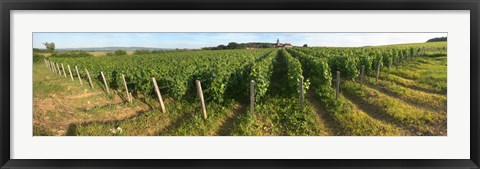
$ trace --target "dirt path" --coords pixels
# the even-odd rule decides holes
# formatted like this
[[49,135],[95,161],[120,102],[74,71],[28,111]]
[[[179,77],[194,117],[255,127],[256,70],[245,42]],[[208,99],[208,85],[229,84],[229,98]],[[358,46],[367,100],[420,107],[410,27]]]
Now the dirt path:
[[246,110],[249,106],[245,104],[238,104],[233,111],[233,113],[229,114],[226,119],[225,118],[222,124],[218,129],[216,133],[217,136],[230,136],[235,126],[235,121],[237,121],[240,114],[241,115],[242,113],[246,113]]
[[321,103],[316,99],[312,90],[310,89],[311,90],[307,90],[307,94],[306,96],[307,100],[315,109],[320,118],[320,121],[325,125],[328,132],[328,135],[335,136],[343,135],[341,129],[340,131],[341,128],[329,114],[325,109]]
[[289,92],[286,91],[288,91],[286,82],[288,81],[287,70],[287,66],[284,60],[283,61],[283,57],[278,54],[275,59],[275,63],[273,66],[273,72],[270,81],[270,85],[268,89],[267,90],[270,96],[274,97],[277,96],[283,96]]

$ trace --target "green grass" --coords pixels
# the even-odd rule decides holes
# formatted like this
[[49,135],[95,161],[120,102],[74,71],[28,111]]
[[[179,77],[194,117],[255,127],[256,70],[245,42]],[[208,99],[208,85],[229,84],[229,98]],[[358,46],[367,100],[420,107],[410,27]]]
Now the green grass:
[[441,65],[432,65],[430,68],[425,71],[421,73],[421,77],[417,80],[415,81],[421,84],[427,85],[434,89],[435,91],[439,91],[442,93],[447,93],[447,66]]
[[381,77],[387,81],[391,81],[397,84],[407,87],[420,90],[442,94],[447,94],[447,61],[446,57],[438,57],[436,58],[421,58],[414,62],[409,64],[405,67],[403,67],[397,71],[393,68],[390,75],[386,76]]
[[56,134],[54,133],[48,129],[44,127],[40,126],[38,126],[34,125],[33,128],[33,135],[38,136],[53,136]]
[[[71,126],[67,135],[98,136],[118,135],[125,136],[154,136],[159,135],[192,136],[205,136],[216,135],[227,115],[232,113],[234,111],[225,107],[235,107],[233,100],[221,105],[213,103],[206,105],[208,118],[204,120],[199,103],[192,103],[185,101],[178,101],[167,105],[167,113],[164,113],[158,108],[148,110],[139,112],[134,116],[122,120],[106,121],[97,121],[84,124],[79,124]],[[118,127],[122,129],[122,132],[112,132],[111,130],[119,128]],[[156,102],[153,100],[149,100],[146,102]]]
[[[172,123],[179,123],[166,128],[165,133],[159,133],[159,135],[164,135],[187,136],[207,136],[218,135],[218,132],[222,126],[228,115],[233,114],[235,110],[233,109],[237,103],[233,101],[228,101],[221,105],[212,103],[206,105],[208,117],[207,119],[204,119],[200,106],[190,106],[191,104],[185,104],[182,106],[189,105],[188,107],[177,109],[175,111],[176,114],[182,113],[182,118],[178,119],[178,118]],[[188,115],[183,114],[185,109],[190,111]]]
[[256,105],[254,113],[250,113],[249,110],[245,113],[239,116],[238,120],[234,126],[236,126],[233,131],[233,135],[242,136],[307,136],[311,135],[315,136],[322,135],[328,135],[328,132],[311,105],[307,104],[305,105],[304,109],[301,109],[296,98],[287,98],[275,97],[266,99],[265,101]]
[[52,93],[56,93],[63,92],[64,90],[64,88],[60,85],[52,83],[49,83],[45,81],[37,81],[33,82],[33,88],[36,89],[33,94],[36,96],[34,97],[39,97],[41,98],[46,97],[50,94]]
[[35,98],[44,98],[53,94],[60,95],[70,96],[72,95],[87,92],[85,91],[91,92],[100,90],[104,88],[100,83],[94,83],[94,87],[96,90],[90,88],[89,84],[87,79],[83,79],[83,85],[80,85],[77,75],[73,70],[74,77],[74,81],[71,80],[67,70],[67,77],[64,76],[62,71],[62,75],[51,71],[49,68],[47,68],[43,62],[33,63],[33,89],[34,89],[33,93]]
[[410,105],[400,100],[393,98],[366,86],[361,89],[359,84],[346,81],[342,87],[345,91],[358,96],[366,103],[384,113],[393,119],[397,123],[402,124],[406,126],[413,126],[416,130],[416,135],[446,135],[446,113],[432,112],[427,110],[423,110]]
[[[99,121],[87,122],[89,123],[71,124],[68,130],[67,135],[80,136],[101,136],[124,135],[134,135],[139,136],[148,135],[157,129],[162,127],[169,117],[168,115],[164,114],[158,109],[154,109],[149,111],[136,113],[138,114],[133,117],[123,120]],[[110,130],[116,130],[119,126],[122,130],[122,132],[115,132],[115,133]]]
[[388,81],[380,80],[376,84],[374,79],[371,78],[365,82],[370,83],[370,86],[374,86],[379,89],[383,92],[393,96],[394,97],[400,99],[409,103],[409,104],[416,105],[423,107],[427,109],[432,109],[433,111],[446,112],[447,110],[447,97],[444,95],[429,93],[411,89],[396,84]]
[[323,105],[330,115],[336,122],[340,126],[342,131],[341,135],[358,136],[392,136],[407,135],[398,128],[394,126],[375,119],[371,117],[363,111],[358,109],[352,102],[347,99],[342,95],[336,101],[335,96],[334,89],[329,87],[318,87],[314,89],[317,100],[320,100]]
[[[390,73],[404,78],[411,79],[417,79],[421,76],[419,72],[417,70],[413,70],[408,68],[401,68],[400,66],[398,70],[396,70],[393,66],[390,70]],[[382,73],[384,73],[383,71]]]

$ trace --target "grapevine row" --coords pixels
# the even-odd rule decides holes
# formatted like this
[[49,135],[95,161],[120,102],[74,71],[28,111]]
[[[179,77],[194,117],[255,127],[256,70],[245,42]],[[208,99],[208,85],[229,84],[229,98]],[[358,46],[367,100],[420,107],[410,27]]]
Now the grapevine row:
[[[186,95],[187,91],[194,89],[194,81],[198,79],[202,81],[202,85],[208,92],[209,98],[215,101],[222,102],[228,86],[239,78],[244,75],[238,73],[243,69],[252,64],[268,50],[233,50],[229,51],[205,51],[166,53],[159,55],[138,55],[130,56],[100,57],[94,58],[90,57],[82,58],[50,58],[52,61],[65,64],[82,66],[88,69],[92,76],[100,79],[100,72],[103,71],[111,88],[120,88],[122,83],[120,75],[124,74],[129,88],[133,93],[140,92],[147,96],[153,96],[153,87],[151,81],[151,77],[155,77],[159,86],[168,94],[175,98],[180,98]],[[86,75],[82,68],[82,76]]]

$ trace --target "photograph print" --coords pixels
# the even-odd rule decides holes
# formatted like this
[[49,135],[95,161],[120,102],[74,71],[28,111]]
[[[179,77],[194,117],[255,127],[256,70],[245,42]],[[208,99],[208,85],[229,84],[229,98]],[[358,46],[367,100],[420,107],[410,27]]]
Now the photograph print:
[[355,33],[231,32],[174,33],[160,32],[126,32],[122,33],[104,32],[57,32],[34,32],[33,37],[33,136],[447,136],[447,33]]

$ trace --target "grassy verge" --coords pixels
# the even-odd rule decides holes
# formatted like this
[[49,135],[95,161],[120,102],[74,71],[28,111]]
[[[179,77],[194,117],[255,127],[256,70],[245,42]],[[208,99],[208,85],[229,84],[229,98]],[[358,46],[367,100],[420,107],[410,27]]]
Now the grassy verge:
[[362,101],[374,107],[380,111],[385,113],[398,123],[408,126],[413,126],[416,130],[416,135],[446,135],[446,113],[437,113],[425,110],[422,110],[415,107],[409,105],[397,99],[393,98],[366,86],[364,86],[361,90],[358,84],[350,82],[344,82],[343,88],[345,91],[358,96],[362,99]]
[[390,75],[384,78],[384,80],[389,81],[390,81],[399,85],[416,90],[420,90],[425,92],[441,94],[446,94],[446,91],[442,91],[441,89],[433,88],[432,86],[426,85],[422,83],[418,83],[413,80],[407,79],[394,75]]
[[201,111],[201,106],[197,101],[191,102],[183,100],[177,102],[164,96],[167,113],[161,112],[157,99],[143,98],[134,98],[133,103],[126,103],[123,92],[119,92],[114,90],[110,90],[110,94],[106,94],[103,84],[94,80],[94,85],[95,89],[91,89],[85,78],[81,86],[75,76],[75,81],[71,81],[69,76],[65,77],[50,71],[42,62],[34,63],[33,76],[34,100],[33,125],[33,135],[37,136],[58,135],[106,136],[119,135],[144,136],[155,135],[215,135],[224,122],[227,117],[232,114],[233,109],[237,108],[237,104],[233,101],[223,104],[207,103],[207,107],[208,119],[204,120]]
[[433,65],[426,70],[427,71],[422,72],[420,78],[415,81],[421,84],[426,85],[435,90],[435,91],[439,91],[446,94],[447,92],[447,66],[443,65]]
[[[164,135],[187,136],[202,136],[215,135],[218,128],[222,125],[222,120],[233,111],[225,107],[233,107],[234,102],[229,102],[225,105],[213,104],[207,104],[208,119],[204,119],[201,111],[201,107],[197,104],[184,101],[177,101],[168,105],[167,113],[163,113],[157,108],[138,113],[137,115],[123,120],[105,121],[99,121],[82,124],[75,124],[70,126],[68,134],[73,135],[100,136],[120,135],[131,136],[147,136]],[[151,100],[147,102],[155,102]]]
[[[409,65],[405,67],[399,67],[398,71],[394,66],[390,68],[390,74],[396,75],[400,77],[414,80],[419,78],[421,75],[417,68],[419,67],[412,67]],[[387,68],[384,68],[383,72],[382,72],[385,76],[386,72],[385,74]]]
[[423,91],[443,94],[447,93],[447,57],[437,57],[435,58],[420,58],[413,63],[409,64],[408,66],[398,70],[391,69],[391,74],[383,77],[383,79],[394,82],[400,85],[411,88],[416,89],[423,90]]
[[91,89],[85,80],[83,85],[80,85],[78,79],[71,80],[69,76],[60,75],[51,71],[42,62],[33,64],[33,122],[33,135],[37,136],[42,135],[66,135],[69,123],[76,123],[82,121],[88,121],[102,119],[115,119],[114,114],[120,118],[127,116],[135,111],[137,104],[125,104],[118,95],[114,91],[109,95],[103,92],[101,88],[95,84],[95,89]]
[[351,101],[342,96],[337,100],[335,100],[335,96],[334,89],[327,87],[319,87],[314,89],[316,98],[321,101],[325,108],[333,118],[341,127],[343,131],[341,135],[356,136],[392,136],[407,135],[398,128],[394,126],[375,119],[371,117],[363,111],[358,109]]
[[445,112],[447,111],[447,97],[444,95],[423,92],[421,91],[415,90],[398,85],[394,83],[381,80],[378,81],[378,85],[372,78],[366,81],[368,82],[370,87],[376,88],[385,93],[414,105],[424,108],[429,109],[434,111]]

